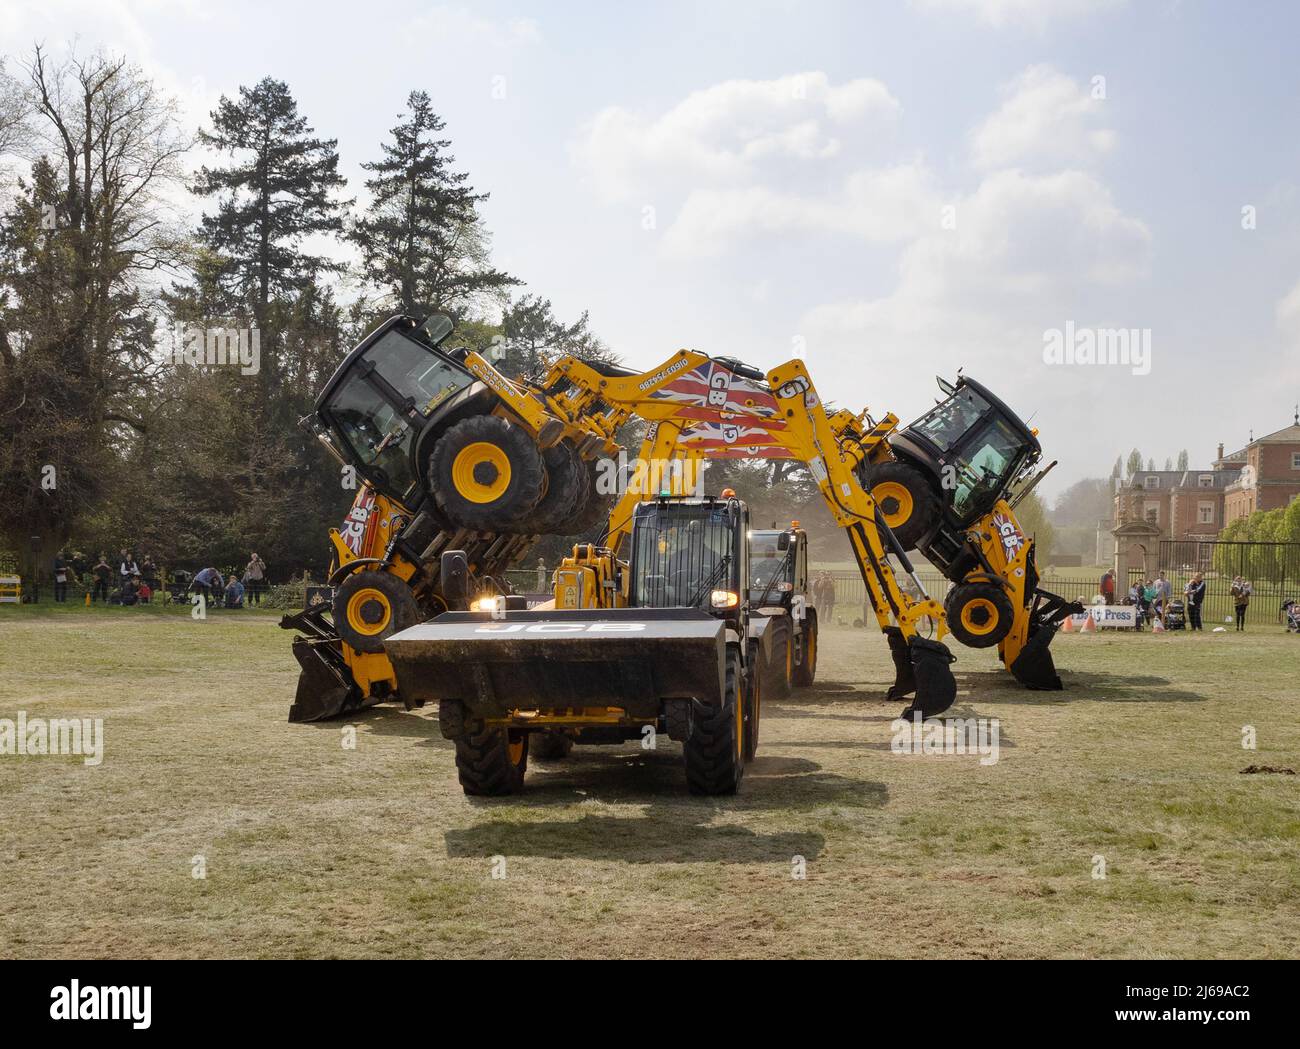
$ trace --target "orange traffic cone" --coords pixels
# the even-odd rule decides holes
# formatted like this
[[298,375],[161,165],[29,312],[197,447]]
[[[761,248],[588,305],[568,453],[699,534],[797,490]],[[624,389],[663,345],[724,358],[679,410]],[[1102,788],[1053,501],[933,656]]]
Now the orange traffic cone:
[[1076,628],[1073,623],[1073,616],[1068,616],[1062,621],[1061,632],[1074,632]]
[[1096,622],[1091,614],[1087,614],[1084,619],[1079,629],[1080,632],[1097,632]]

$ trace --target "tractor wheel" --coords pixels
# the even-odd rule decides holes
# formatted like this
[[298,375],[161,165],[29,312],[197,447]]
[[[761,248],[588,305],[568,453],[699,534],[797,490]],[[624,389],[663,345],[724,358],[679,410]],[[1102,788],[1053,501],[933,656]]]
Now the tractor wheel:
[[470,731],[455,740],[456,763],[459,779],[465,794],[471,796],[502,796],[519,792],[523,786],[529,748],[529,734],[521,730],[486,729],[480,722]]
[[384,639],[421,621],[420,609],[408,584],[387,571],[362,569],[347,576],[335,591],[332,608],[334,626],[343,641],[356,650],[367,653],[382,653]]
[[771,629],[773,633],[771,653],[768,669],[769,694],[775,699],[785,699],[790,695],[794,666],[794,643],[792,633],[792,620],[786,616],[781,616],[773,621]]
[[586,501],[569,519],[570,534],[577,536],[584,536],[599,527],[603,533],[608,523],[608,519],[614,503],[613,494],[599,491],[602,478],[597,460],[589,460],[585,464],[588,475]]
[[987,648],[998,644],[1007,636],[1013,624],[1014,612],[1011,602],[1002,588],[991,583],[970,583],[956,586],[944,601],[948,627],[957,640],[968,647]]
[[764,687],[763,687],[766,668],[761,665],[758,657],[757,646],[755,642],[751,648],[751,661],[745,687],[745,703],[743,733],[743,761],[748,762],[753,761],[758,749]]
[[542,731],[531,734],[529,749],[531,755],[535,760],[546,761],[559,761],[568,756],[574,745],[572,737],[560,733],[547,731]]
[[547,480],[545,492],[535,508],[527,525],[527,532],[546,536],[552,534],[567,535],[572,534],[571,522],[575,514],[586,506],[590,478],[586,467],[571,442],[563,441],[542,453]]
[[437,504],[455,525],[474,530],[525,533],[530,517],[542,496],[544,476],[543,460],[529,432],[496,416],[474,416],[454,424],[435,442],[429,463],[430,488]]
[[818,651],[818,625],[815,611],[807,610],[802,633],[796,646],[798,656],[793,669],[792,680],[795,685],[805,687],[812,685],[815,679]]
[[725,687],[722,704],[718,705],[696,704],[691,733],[683,746],[688,787],[693,795],[721,795],[735,793],[743,776],[745,740],[745,685],[739,652],[732,649],[726,655]]
[[913,549],[936,522],[941,512],[941,503],[929,478],[920,470],[904,463],[891,461],[872,466],[869,471],[870,493],[879,509],[881,516],[905,550]]

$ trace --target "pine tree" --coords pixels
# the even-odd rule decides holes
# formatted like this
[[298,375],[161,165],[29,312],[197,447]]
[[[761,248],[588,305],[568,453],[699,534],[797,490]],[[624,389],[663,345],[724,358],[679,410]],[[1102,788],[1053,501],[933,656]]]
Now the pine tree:
[[1112,480],[1120,478],[1123,476],[1124,465],[1122,456],[1117,456],[1116,460],[1111,473]]
[[488,264],[488,238],[482,227],[477,208],[489,195],[473,191],[466,173],[452,171],[451,141],[439,137],[446,124],[432,109],[428,94],[417,90],[409,95],[407,118],[391,130],[391,141],[381,144],[384,159],[361,165],[374,176],[365,183],[374,200],[365,217],[355,224],[351,237],[361,249],[363,275],[404,313],[421,316],[440,311],[460,312],[520,282]]
[[1189,453],[1187,449],[1182,449],[1178,455],[1176,469],[1180,471],[1187,471],[1189,468]]
[[201,142],[236,159],[229,168],[202,168],[192,191],[199,195],[219,198],[216,214],[204,215],[200,237],[204,245],[225,260],[218,281],[235,305],[248,305],[261,325],[271,299],[307,288],[324,274],[342,271],[342,265],[301,250],[304,239],[317,234],[340,234],[343,229],[343,212],[351,202],[338,200],[335,192],[346,184],[338,169],[337,140],[316,138],[284,82],[267,77],[252,88],[240,87],[238,101],[223,96],[211,115],[213,130],[200,132]]
[[569,354],[590,361],[616,362],[616,358],[590,330],[588,315],[585,311],[575,323],[567,325],[555,318],[551,302],[536,295],[526,295],[508,305],[502,316],[503,354],[498,365],[505,373],[533,380],[540,379],[558,356]]
[[1142,469],[1142,457],[1140,451],[1135,448],[1131,450],[1127,459],[1127,474],[1130,478]]

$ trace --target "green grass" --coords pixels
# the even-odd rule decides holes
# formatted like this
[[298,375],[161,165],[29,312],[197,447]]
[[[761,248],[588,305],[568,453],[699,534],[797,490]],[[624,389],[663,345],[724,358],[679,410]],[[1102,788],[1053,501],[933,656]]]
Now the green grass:
[[[1300,778],[1239,774],[1248,764],[1300,767],[1296,680],[1300,641],[1275,629],[1213,635],[1062,636],[1053,647],[1070,691],[1036,694],[1017,689],[988,653],[959,649],[957,714],[1000,718],[1001,761],[982,767],[976,757],[891,754],[889,725],[900,705],[879,700],[892,674],[882,638],[859,630],[827,631],[818,684],[766,709],[761,752],[734,799],[693,799],[686,794],[678,746],[577,749],[569,761],[531,767],[525,795],[500,801],[465,799],[433,712],[380,708],[343,723],[292,726],[284,720],[298,671],[273,615],[215,612],[205,623],[155,609],[43,610],[0,607],[6,673],[0,680],[0,717],[102,716],[107,756],[97,769],[71,757],[1,757],[0,956],[963,956],[1294,956],[1300,952]],[[1242,725],[1254,725],[1259,749],[1242,750]],[[791,878],[794,856],[806,859],[807,879]],[[205,858],[207,878],[191,877],[194,856]],[[1093,856],[1104,857],[1107,878],[1093,879]],[[344,747],[346,726],[355,725],[356,749]],[[507,877],[491,877],[502,856]]]

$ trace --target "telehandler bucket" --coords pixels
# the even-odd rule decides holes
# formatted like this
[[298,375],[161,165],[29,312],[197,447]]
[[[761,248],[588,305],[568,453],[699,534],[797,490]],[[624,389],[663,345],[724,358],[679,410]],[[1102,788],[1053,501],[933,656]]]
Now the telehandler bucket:
[[658,718],[663,699],[688,699],[720,704],[724,690],[726,622],[693,609],[622,609],[506,611],[495,619],[492,613],[450,612],[395,634],[384,642],[400,691],[408,701],[461,700],[472,718],[505,718],[518,711],[561,710],[600,706],[619,707],[630,717]]
[[896,680],[885,695],[888,700],[900,699],[915,693],[915,698],[900,716],[909,718],[918,711],[926,718],[945,712],[956,698],[956,683],[950,667],[955,660],[946,646],[940,642],[914,636],[909,643],[900,628],[891,626],[885,630],[896,673]]

